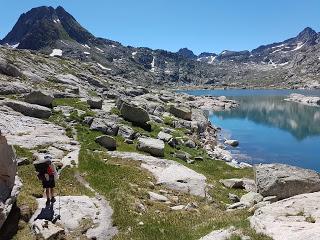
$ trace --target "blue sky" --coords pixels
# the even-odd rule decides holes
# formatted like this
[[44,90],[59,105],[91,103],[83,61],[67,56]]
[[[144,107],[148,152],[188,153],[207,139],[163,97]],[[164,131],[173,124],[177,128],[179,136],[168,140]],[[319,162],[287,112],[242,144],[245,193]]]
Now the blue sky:
[[284,40],[297,34],[308,26],[320,32],[320,0],[314,0],[203,0],[89,0],[9,0],[1,4],[0,31],[0,38],[2,38],[9,32],[21,13],[25,12],[34,7],[45,5],[55,6],[61,5],[68,11],[86,28],[95,35],[121,42],[125,45],[149,47],[155,49],[163,49],[175,51],[182,47],[187,47],[197,53],[206,51],[219,53],[223,50],[239,50],[252,49],[261,45]]

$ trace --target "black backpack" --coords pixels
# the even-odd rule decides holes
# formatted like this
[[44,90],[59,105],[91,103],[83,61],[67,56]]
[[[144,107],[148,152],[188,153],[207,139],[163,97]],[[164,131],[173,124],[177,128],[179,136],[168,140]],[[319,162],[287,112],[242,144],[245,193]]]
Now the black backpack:
[[39,180],[44,180],[44,176],[47,172],[47,170],[50,164],[51,163],[47,161],[45,162],[35,162],[34,165],[35,168],[38,173],[38,175],[37,175]]

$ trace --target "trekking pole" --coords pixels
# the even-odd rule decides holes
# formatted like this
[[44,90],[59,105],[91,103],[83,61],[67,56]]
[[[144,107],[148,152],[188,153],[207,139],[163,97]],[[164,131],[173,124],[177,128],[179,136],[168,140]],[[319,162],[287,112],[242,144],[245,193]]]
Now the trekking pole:
[[61,218],[61,205],[60,200],[61,196],[61,192],[60,189],[61,190],[60,186],[60,182],[59,181],[58,187],[59,189],[58,188],[59,196],[59,200],[58,198],[59,204],[59,216],[58,214],[60,220]]

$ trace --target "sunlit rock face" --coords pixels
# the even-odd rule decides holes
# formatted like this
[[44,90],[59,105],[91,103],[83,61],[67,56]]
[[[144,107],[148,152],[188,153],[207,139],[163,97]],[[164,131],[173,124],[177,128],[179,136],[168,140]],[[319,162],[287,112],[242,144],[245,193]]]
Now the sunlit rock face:
[[17,165],[15,152],[12,146],[8,145],[7,141],[5,137],[0,135],[0,229],[10,212],[17,196],[18,195],[21,184],[20,180],[16,176]]

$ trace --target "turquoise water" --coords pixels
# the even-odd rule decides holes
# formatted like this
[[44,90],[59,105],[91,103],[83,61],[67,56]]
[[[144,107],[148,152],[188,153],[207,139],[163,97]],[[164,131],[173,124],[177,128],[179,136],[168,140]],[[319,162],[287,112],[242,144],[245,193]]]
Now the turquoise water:
[[294,92],[309,95],[320,96],[320,91],[301,91],[279,90],[195,90],[193,91],[187,91],[189,94],[200,95],[226,96],[239,102],[240,106],[230,111],[213,112],[209,117],[213,125],[221,127],[223,130],[220,135],[221,140],[226,139],[237,139],[240,143],[239,147],[235,148],[230,148],[235,158],[241,161],[245,161],[252,164],[257,163],[272,163],[276,162],[299,166],[305,168],[313,169],[320,172],[320,107],[312,107],[290,102],[283,101],[285,97]]

